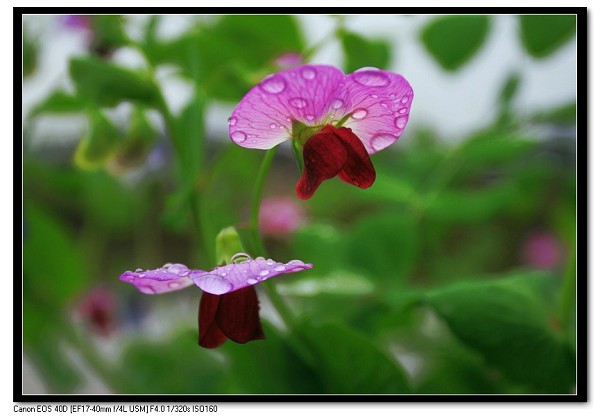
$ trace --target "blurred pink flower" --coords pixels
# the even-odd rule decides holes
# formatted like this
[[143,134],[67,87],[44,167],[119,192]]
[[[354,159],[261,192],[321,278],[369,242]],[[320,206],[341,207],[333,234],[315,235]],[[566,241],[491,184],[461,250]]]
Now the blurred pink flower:
[[79,314],[94,333],[100,336],[107,337],[113,334],[116,327],[116,312],[117,302],[113,292],[104,288],[94,288],[85,294],[79,304],[77,309]]
[[551,232],[542,230],[531,233],[526,239],[522,248],[522,255],[525,263],[533,267],[544,269],[551,269],[557,266],[561,263],[563,251],[562,246],[558,238]]
[[259,227],[264,235],[283,235],[291,233],[305,223],[306,219],[306,211],[293,199],[285,197],[271,197],[264,200],[261,205],[259,215]]
[[281,69],[286,69],[301,65],[304,61],[304,57],[299,53],[293,52],[289,52],[291,53],[286,53],[281,55],[274,59],[274,63]]
[[91,29],[91,17],[87,15],[61,15],[59,18],[61,24],[69,28],[78,29]]

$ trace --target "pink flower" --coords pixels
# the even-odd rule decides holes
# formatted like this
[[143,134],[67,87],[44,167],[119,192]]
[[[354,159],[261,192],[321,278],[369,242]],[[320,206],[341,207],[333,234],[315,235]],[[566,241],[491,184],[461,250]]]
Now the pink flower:
[[262,203],[260,207],[259,220],[259,227],[264,235],[283,235],[291,233],[301,226],[305,221],[306,215],[304,210],[295,200],[285,197],[273,197],[271,198],[266,198]]
[[559,265],[562,259],[562,248],[560,242],[555,235],[547,231],[538,231],[529,235],[524,244],[522,251],[523,257],[526,263],[531,266],[543,269],[551,269]]
[[269,149],[290,139],[297,153],[302,155],[304,168],[302,176],[296,187],[297,195],[304,200],[310,198],[323,180],[337,176],[344,181],[362,188],[370,187],[375,179],[375,170],[368,156],[393,144],[403,132],[407,124],[414,93],[409,83],[399,74],[374,68],[365,68],[346,75],[335,67],[324,65],[303,65],[268,76],[246,94],[234,110],[230,119],[229,134],[234,143],[244,147],[258,149]]
[[198,319],[199,329],[199,345],[206,348],[215,348],[221,345],[228,339],[241,343],[264,338],[259,317],[259,304],[254,285],[281,274],[292,273],[312,268],[313,264],[306,264],[298,260],[282,263],[260,257],[252,259],[246,254],[240,253],[232,257],[232,264],[217,267],[210,271],[192,270],[181,264],[167,264],[161,268],[147,271],[138,269],[134,272],[128,271],[120,276],[120,280],[130,283],[143,293],[150,294],[160,294],[182,289],[195,283],[203,292],[200,303]]

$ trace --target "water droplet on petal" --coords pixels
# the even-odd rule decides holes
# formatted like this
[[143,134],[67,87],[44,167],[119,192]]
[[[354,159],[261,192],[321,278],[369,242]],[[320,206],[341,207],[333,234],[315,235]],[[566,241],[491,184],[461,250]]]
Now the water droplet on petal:
[[224,272],[220,274],[222,275],[221,276],[225,277],[225,276],[228,274]]
[[143,286],[138,286],[138,289],[142,292],[146,294],[154,294],[156,293],[154,289],[150,286],[142,285]]
[[268,270],[263,270],[259,272],[259,275],[264,277],[265,276],[266,276],[271,272]]
[[265,259],[264,257],[260,256],[255,259],[257,261],[264,261]]
[[302,98],[296,97],[289,100],[290,105],[296,108],[303,108],[307,106],[307,102],[306,100]]
[[374,151],[378,151],[388,146],[392,143],[396,141],[398,136],[397,135],[393,135],[389,133],[377,133],[372,137],[370,141],[370,145]]
[[266,262],[267,265],[271,266],[276,263],[271,259],[268,259]]
[[175,274],[179,276],[185,276],[190,273],[188,272],[190,271],[185,265],[181,264],[172,264],[169,266],[165,268],[167,272]]
[[302,73],[303,78],[310,80],[314,79],[316,76],[316,72],[313,68],[307,67],[309,68],[304,68],[301,73]]
[[279,127],[280,130],[283,130],[284,128],[283,124],[282,126],[281,124]]
[[380,97],[376,94],[371,94],[371,97],[374,98],[378,98]]
[[402,107],[399,111],[400,114],[404,114],[408,111],[407,107]]
[[304,264],[302,261],[298,260],[292,260],[287,263],[288,266],[305,265]]
[[138,268],[134,271],[137,273],[143,272],[143,269],[139,268]]
[[235,142],[240,143],[246,140],[247,136],[243,131],[238,131],[240,130],[233,132],[231,135],[232,138]]
[[388,104],[384,102],[383,102],[379,104],[381,105],[381,106],[385,108],[388,108]]
[[174,282],[176,281],[168,283],[168,287],[174,289],[179,287],[182,285],[178,282]]
[[339,99],[335,99],[332,103],[332,107],[333,109],[337,109],[341,108],[344,103],[343,100]]
[[278,126],[274,123],[271,123],[269,127],[272,129],[276,128]]
[[401,115],[395,119],[395,124],[399,129],[403,129],[405,127],[408,120],[408,119],[407,115]]
[[407,95],[403,97],[402,97],[401,101],[404,105],[405,104],[409,101],[409,96]]
[[273,270],[277,272],[283,271],[285,270],[285,266],[283,265],[278,265],[280,266],[276,266]]
[[251,260],[251,256],[246,253],[237,253],[233,255],[230,260],[230,263],[239,263],[240,261],[243,262]]
[[353,113],[351,117],[355,119],[360,120],[364,119],[368,114],[367,110],[363,109],[358,109]]
[[220,276],[211,274],[206,274],[194,279],[195,283],[204,291],[212,294],[219,295],[227,293],[233,288],[233,285],[227,280]]
[[233,126],[236,125],[237,121],[237,118],[236,117],[232,117],[227,121],[229,121],[229,125]]
[[386,86],[390,84],[390,80],[388,76],[383,72],[378,70],[362,70],[351,74],[352,79],[356,82],[364,86],[375,87],[382,87]]
[[277,75],[270,75],[261,82],[260,88],[266,92],[273,94],[277,94],[282,92],[286,87],[285,80],[281,76]]
[[254,285],[254,284],[258,283],[258,280],[251,278],[249,279],[247,279],[247,283],[250,285]]
[[393,98],[392,99],[396,97],[396,95],[395,94],[391,94],[390,93],[389,98]]
[[172,263],[166,263],[161,267],[164,269],[168,269],[171,265],[172,267]]
[[311,121],[314,120],[314,115],[310,114],[306,116],[307,120]]

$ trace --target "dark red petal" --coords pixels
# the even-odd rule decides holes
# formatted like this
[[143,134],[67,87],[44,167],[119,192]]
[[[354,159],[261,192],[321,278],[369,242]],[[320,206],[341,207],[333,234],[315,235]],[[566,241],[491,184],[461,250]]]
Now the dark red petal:
[[227,339],[217,324],[215,318],[220,305],[221,296],[203,292],[200,302],[198,315],[199,337],[199,345],[205,348],[216,348],[223,344]]
[[260,339],[264,339],[264,336],[259,317],[259,306],[257,294],[253,285],[248,287],[231,292],[220,296],[220,301],[216,317],[216,321],[223,333],[230,339],[238,343],[245,343],[252,340]]
[[304,168],[302,176],[296,186],[296,191],[299,198],[303,199],[307,199],[311,197],[322,182],[339,174],[346,162],[347,156],[346,147],[338,138],[335,134],[323,131],[311,137],[306,143],[303,150],[304,164]]
[[369,187],[375,182],[376,173],[368,153],[361,140],[354,134],[350,128],[341,127],[337,128],[327,125],[323,131],[326,129],[329,131],[335,130],[335,134],[345,146],[347,154],[347,158],[346,162],[338,176],[344,181],[364,189]]

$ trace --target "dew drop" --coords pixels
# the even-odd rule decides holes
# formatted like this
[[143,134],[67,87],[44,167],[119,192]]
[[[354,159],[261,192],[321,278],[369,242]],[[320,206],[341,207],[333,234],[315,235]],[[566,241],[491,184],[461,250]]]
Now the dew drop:
[[338,98],[333,101],[332,106],[333,109],[337,109],[341,108],[344,103],[341,99]]
[[376,94],[371,94],[371,97],[374,98],[378,98],[380,97]]
[[292,107],[299,108],[303,108],[307,106],[307,102],[306,100],[302,98],[297,97],[295,98],[291,98],[289,102]]
[[298,260],[292,260],[287,263],[288,266],[293,266],[304,265],[304,263],[302,261]]
[[392,99],[396,97],[396,95],[395,94],[391,94],[390,93],[389,98],[393,98]]
[[194,279],[195,283],[204,291],[216,295],[220,295],[228,292],[234,287],[231,283],[222,277],[217,275],[206,274]]
[[370,145],[374,151],[378,151],[386,147],[395,142],[398,136],[387,133],[377,133],[371,138]]
[[178,282],[170,282],[169,284],[168,282],[168,287],[174,289],[175,289],[181,286],[182,285]]
[[282,126],[281,124],[279,127],[280,130],[283,130],[284,128],[283,124]]
[[222,275],[221,276],[225,277],[225,276],[228,274],[224,272],[220,274]]
[[310,121],[314,120],[314,115],[310,114],[306,116],[306,119]]
[[139,268],[138,268],[134,271],[137,273],[143,272],[143,269]]
[[247,283],[250,285],[254,285],[254,284],[258,283],[258,280],[251,278],[249,279],[247,279]]
[[138,287],[140,291],[146,294],[154,294],[156,293],[154,289],[150,286],[143,285]]
[[384,102],[383,102],[379,104],[381,105],[381,106],[385,108],[388,108],[388,104]]
[[363,109],[358,109],[353,113],[351,117],[355,119],[360,120],[364,119],[368,114],[367,110]]
[[270,272],[269,270],[263,270],[259,272],[259,275],[263,277],[267,276]]
[[273,270],[277,272],[280,272],[285,270],[285,266],[283,265],[278,265],[280,266],[276,266]]
[[271,75],[264,79],[260,85],[261,89],[268,93],[275,94],[281,93],[286,88],[286,84],[284,79],[277,75]]
[[409,96],[404,96],[405,97],[402,97],[401,101],[404,105],[405,104],[409,101]]
[[246,253],[236,253],[231,257],[230,262],[235,264],[241,262],[239,261],[240,259],[242,263],[243,262],[251,260],[251,256]]
[[255,259],[257,261],[264,261],[265,259],[264,257],[260,256]]
[[170,263],[165,263],[162,267],[163,269],[167,269],[174,264]]
[[172,264],[166,267],[166,272],[175,274],[179,276],[185,276],[189,274],[189,270],[185,265],[181,264]]
[[408,119],[407,115],[401,115],[395,119],[395,124],[399,129],[403,129],[405,127],[408,120]]
[[269,127],[272,129],[276,128],[278,126],[274,123],[271,123]]
[[268,259],[266,262],[267,265],[271,266],[276,263],[271,259]]
[[399,111],[400,114],[405,114],[407,112],[407,108],[406,107],[402,107]]
[[390,84],[390,79],[385,73],[378,70],[365,70],[361,71],[355,72],[351,75],[354,81],[364,86],[373,87],[382,87],[386,86]]
[[247,136],[243,131],[239,131],[239,130],[232,133],[231,136],[234,141],[240,143],[246,140]]
[[312,68],[308,67],[308,68],[303,69],[301,73],[303,78],[310,80],[314,79],[316,76],[316,71]]
[[237,118],[236,117],[232,117],[227,121],[229,121],[229,125],[234,126],[235,126],[237,122]]

